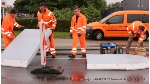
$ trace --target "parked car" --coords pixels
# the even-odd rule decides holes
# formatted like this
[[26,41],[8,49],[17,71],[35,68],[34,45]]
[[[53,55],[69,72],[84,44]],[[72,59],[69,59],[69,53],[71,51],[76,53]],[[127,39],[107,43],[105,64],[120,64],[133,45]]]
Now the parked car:
[[112,13],[104,18],[98,22],[93,22],[88,24],[86,30],[86,35],[94,38],[98,40],[100,40],[106,37],[128,37],[127,26],[133,22],[133,21],[137,21],[138,20],[143,22],[146,27],[147,30],[144,40],[148,40],[147,39],[149,36],[149,11],[135,10],[128,10],[124,11],[119,11]]

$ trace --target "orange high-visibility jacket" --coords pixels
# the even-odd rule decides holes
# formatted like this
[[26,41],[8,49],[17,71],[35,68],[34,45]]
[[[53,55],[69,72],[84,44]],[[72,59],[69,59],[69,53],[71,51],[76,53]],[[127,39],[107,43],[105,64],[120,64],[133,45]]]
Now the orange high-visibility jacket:
[[48,22],[48,24],[45,24],[45,28],[50,29],[55,29],[56,27],[57,22],[55,17],[53,13],[49,10],[48,9],[47,7],[46,10],[44,14],[42,14],[39,10],[37,14],[38,20],[38,22],[40,22],[42,18],[44,22]]
[[76,15],[73,16],[71,21],[70,34],[72,34],[74,32],[78,32],[83,33],[81,32],[86,32],[86,28],[87,22],[86,17],[82,14],[80,12],[77,23],[76,20]]
[[129,35],[133,36],[133,34],[137,34],[138,32],[139,26],[144,26],[145,28],[145,29],[140,35],[140,37],[138,41],[140,44],[143,40],[146,32],[146,27],[144,25],[141,21],[135,21],[127,27],[127,32],[128,30]]
[[22,26],[20,25],[16,22],[15,17],[13,20],[10,16],[10,14],[7,14],[3,19],[1,29],[1,33],[8,36],[9,37],[14,34],[13,33],[14,26],[20,28]]

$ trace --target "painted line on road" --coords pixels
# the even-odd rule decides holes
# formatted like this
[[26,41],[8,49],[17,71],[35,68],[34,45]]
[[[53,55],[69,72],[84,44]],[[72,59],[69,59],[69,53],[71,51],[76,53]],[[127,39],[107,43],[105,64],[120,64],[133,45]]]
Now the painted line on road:
[[46,58],[49,59],[87,59],[85,58]]

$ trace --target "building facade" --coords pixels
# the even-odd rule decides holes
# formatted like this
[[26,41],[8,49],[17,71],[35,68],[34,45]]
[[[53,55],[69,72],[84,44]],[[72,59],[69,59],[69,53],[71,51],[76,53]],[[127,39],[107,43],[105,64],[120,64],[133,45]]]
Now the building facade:
[[121,5],[123,8],[123,10],[147,10],[148,12],[149,8],[149,0],[123,0],[122,2],[121,0]]
[[122,1],[121,2],[121,7],[119,8],[112,8],[105,10],[102,16],[102,18],[103,18],[112,13],[117,11],[126,10],[144,10],[149,11],[149,0],[124,0]]

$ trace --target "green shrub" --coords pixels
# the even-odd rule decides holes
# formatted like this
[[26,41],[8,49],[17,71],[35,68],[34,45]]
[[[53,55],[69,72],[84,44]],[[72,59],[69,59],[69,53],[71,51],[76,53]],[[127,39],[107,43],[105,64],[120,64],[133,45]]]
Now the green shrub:
[[70,22],[71,24],[71,20],[57,20],[56,31],[63,32],[61,31],[65,32],[69,32],[70,30],[70,24],[71,26]]
[[[81,9],[81,13],[85,15],[87,19],[87,23],[91,22],[98,21],[101,19],[101,15],[99,10],[98,10],[93,6],[91,5],[87,7],[82,6]],[[54,10],[53,12],[56,17],[56,18],[60,20],[61,18],[61,20],[64,19],[62,20],[68,19],[72,20],[71,19],[73,15],[74,15],[73,10],[72,10],[69,8],[64,8],[61,10]]]
[[67,19],[67,20],[72,18],[73,14],[74,16],[73,10],[72,10],[69,8],[64,8],[61,10],[54,10],[53,12],[57,19],[59,20],[63,20]]
[[101,17],[100,11],[95,8],[96,7],[91,6],[87,7],[87,8],[83,6],[81,8],[81,13],[82,13],[86,16],[88,24],[90,22],[98,21],[102,18]]
[[[20,19],[16,19],[16,21],[21,25],[26,27],[24,28],[31,29],[36,29],[37,27],[37,22],[38,24],[37,18],[24,18]],[[15,30],[19,30],[21,29],[15,28]]]

